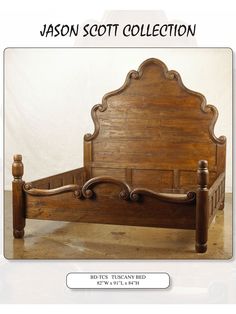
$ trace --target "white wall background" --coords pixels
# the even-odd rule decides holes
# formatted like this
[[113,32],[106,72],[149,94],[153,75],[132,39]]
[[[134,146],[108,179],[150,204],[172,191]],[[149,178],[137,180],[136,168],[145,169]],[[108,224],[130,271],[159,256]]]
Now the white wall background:
[[80,167],[83,163],[83,134],[93,132],[93,124],[90,115],[90,110],[93,105],[101,102],[102,97],[105,93],[118,88],[122,85],[129,70],[137,69],[141,62],[150,57],[158,58],[165,62],[168,68],[179,72],[186,87],[204,94],[208,103],[217,106],[219,113],[219,118],[215,127],[216,136],[225,135],[227,139],[227,147],[226,192],[232,192],[232,53],[230,49],[185,48],[104,49],[84,48],[77,48],[17,49],[12,48],[5,50],[5,186],[6,190],[11,190],[11,167],[13,154],[22,153],[25,167],[24,180],[29,181]]

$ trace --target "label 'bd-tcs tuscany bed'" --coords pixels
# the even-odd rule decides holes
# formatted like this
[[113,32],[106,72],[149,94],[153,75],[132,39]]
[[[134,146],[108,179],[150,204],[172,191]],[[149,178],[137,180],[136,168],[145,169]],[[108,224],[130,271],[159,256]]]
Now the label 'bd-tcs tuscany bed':
[[143,62],[137,71],[130,71],[122,87],[105,95],[101,103],[93,107],[91,113],[94,124],[94,133],[84,135],[84,165],[80,168],[31,182],[22,181],[23,171],[22,155],[14,155],[12,170],[13,177],[13,233],[15,238],[23,238],[26,219],[36,219],[153,227],[191,229],[196,231],[196,252],[203,253],[207,250],[208,229],[218,210],[224,208],[226,138],[222,136],[218,138],[214,135],[214,126],[218,116],[217,108],[206,104],[206,99],[202,94],[189,90],[183,85],[180,75],[175,71],[169,71],[164,63],[157,59],[152,58]]

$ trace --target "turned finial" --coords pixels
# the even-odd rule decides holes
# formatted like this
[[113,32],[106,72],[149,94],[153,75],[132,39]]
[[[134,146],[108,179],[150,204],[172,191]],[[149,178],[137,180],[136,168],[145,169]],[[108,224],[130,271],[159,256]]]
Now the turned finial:
[[197,180],[198,178],[198,184],[201,189],[207,189],[208,184],[209,180],[208,162],[209,161],[204,160],[200,160],[198,163],[198,169],[197,174],[198,172]]
[[24,167],[22,161],[22,155],[18,154],[17,154],[13,156],[12,173],[13,176],[15,180],[21,180],[24,172]]

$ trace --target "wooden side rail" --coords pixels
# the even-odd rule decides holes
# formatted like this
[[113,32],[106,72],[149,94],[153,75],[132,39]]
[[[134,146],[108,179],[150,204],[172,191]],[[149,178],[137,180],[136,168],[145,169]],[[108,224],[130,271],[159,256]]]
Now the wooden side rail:
[[209,189],[209,196],[210,196],[222,185],[223,188],[224,186],[223,187],[225,179],[225,174],[224,172],[220,174],[213,184]]
[[220,174],[212,186],[210,187],[209,192],[209,211],[210,221],[214,218],[216,211],[219,209],[223,210],[224,206],[225,192],[225,174],[224,172]]
[[66,172],[51,176],[30,182],[25,184],[31,184],[31,188],[44,189],[53,189],[61,187],[67,185],[76,184],[83,185],[85,181],[85,169],[86,168],[83,167],[75,169]]

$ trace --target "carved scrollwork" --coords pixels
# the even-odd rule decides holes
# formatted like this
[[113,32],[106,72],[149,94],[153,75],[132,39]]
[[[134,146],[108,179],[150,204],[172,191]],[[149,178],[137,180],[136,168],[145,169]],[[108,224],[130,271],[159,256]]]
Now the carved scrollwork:
[[165,73],[166,78],[170,80],[174,80],[174,79],[178,80],[178,73],[175,71],[171,70],[166,72]]
[[217,108],[215,106],[208,104],[207,105],[205,104],[202,109],[205,113],[206,112],[212,111],[213,112],[213,116],[212,121],[209,127],[209,133],[211,137],[211,139],[215,142],[219,144],[225,144],[226,142],[226,137],[224,136],[220,136],[219,138],[215,136],[214,132],[214,128],[219,114]]
[[122,188],[120,193],[119,196],[120,198],[124,200],[128,200],[130,196],[131,189],[127,183],[109,176],[102,176],[98,177],[95,177],[87,181],[82,188],[82,193],[83,197],[87,199],[91,199],[95,194],[93,190],[90,188],[93,186],[104,183],[109,183],[117,185],[121,187]]
[[166,193],[158,193],[154,191],[148,189],[142,188],[134,188],[130,194],[130,199],[134,201],[139,201],[141,200],[143,195],[150,196],[162,201],[173,203],[191,203],[195,201],[196,197],[196,193],[192,191],[189,192],[185,194],[181,194],[177,196],[176,194]]
[[25,183],[23,186],[23,190],[27,192],[28,191],[32,189],[33,188],[32,183]]
[[75,198],[80,199],[82,196],[81,188],[79,188],[75,190],[74,193]]
[[140,77],[140,72],[135,70],[133,70],[129,72],[128,76],[132,79],[139,79]]
[[130,192],[129,192],[125,189],[121,190],[121,191],[119,195],[120,199],[127,200],[128,200],[130,196]]
[[121,187],[121,190],[119,194],[119,199],[125,200],[140,201],[144,195],[155,198],[162,201],[174,203],[190,203],[196,200],[196,193],[192,191],[185,194],[178,195],[169,193],[158,193],[152,190],[147,189],[143,188],[136,188],[132,190],[129,185],[125,182],[108,176],[101,176],[99,177],[95,177],[87,181],[82,187],[78,185],[73,184],[67,185],[53,189],[42,189],[34,188],[31,183],[24,184],[23,189],[27,194],[35,196],[45,196],[56,195],[61,193],[70,192],[74,192],[74,197],[81,199],[91,199],[95,196],[95,192],[92,189],[93,186],[98,185],[104,183],[109,183],[117,185]]
[[91,112],[92,119],[94,123],[94,133],[92,134],[88,133],[84,135],[84,140],[86,141],[90,141],[95,138],[96,138],[99,132],[100,126],[97,116],[97,111],[104,112],[106,108],[103,107],[102,104],[98,104],[92,107]]
[[82,194],[81,191],[81,187],[78,185],[71,184],[52,189],[42,189],[34,188],[31,183],[26,183],[23,185],[23,189],[27,194],[37,196],[44,196],[55,195],[67,192],[74,192],[75,197],[77,198],[81,198]]

